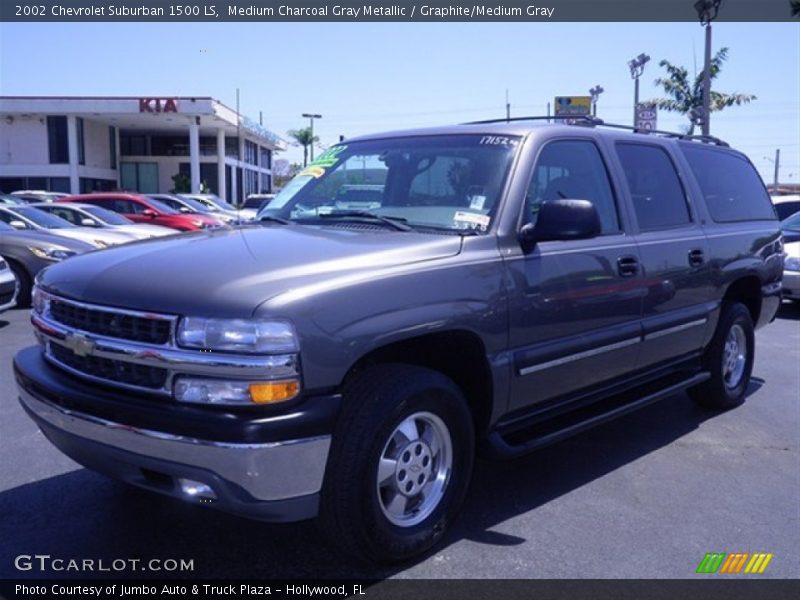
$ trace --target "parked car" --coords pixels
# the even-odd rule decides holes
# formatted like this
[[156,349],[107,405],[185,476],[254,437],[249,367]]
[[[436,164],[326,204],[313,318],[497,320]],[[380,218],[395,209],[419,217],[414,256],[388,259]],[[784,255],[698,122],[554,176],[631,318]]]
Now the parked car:
[[123,216],[119,214],[101,207],[90,204],[56,202],[48,203],[33,204],[30,206],[61,218],[77,226],[95,228],[124,233],[135,239],[146,239],[175,234],[175,229],[144,223],[137,224]]
[[148,194],[148,196],[158,201],[183,214],[200,214],[215,220],[220,227],[225,223],[217,217],[220,215],[219,211],[214,212],[202,203],[194,199],[173,194]]
[[[0,313],[15,306],[18,287],[18,283],[14,274],[11,270],[6,261],[0,255]],[[3,234],[0,229],[0,236]]]
[[[780,227],[762,180],[747,158],[716,139],[624,132],[612,128],[500,121],[352,138],[332,147],[293,180],[251,226],[195,234],[190,242],[171,238],[80,256],[48,269],[39,277],[31,319],[41,346],[20,350],[14,362],[21,403],[53,444],[82,464],[143,488],[201,505],[275,522],[317,517],[337,552],[388,563],[419,556],[445,537],[466,495],[477,448],[490,457],[516,457],[685,390],[702,406],[723,411],[740,405],[748,394],[755,349],[754,330],[773,321],[780,304],[783,255]],[[347,173],[360,172],[365,160],[381,187],[373,210],[340,209]]]
[[31,289],[35,278],[41,269],[72,256],[93,250],[95,246],[81,241],[55,236],[45,232],[33,230],[17,230],[3,222],[0,222],[0,255],[4,258],[18,283],[17,305],[24,308],[30,304],[31,296]]
[[783,220],[800,211],[800,195],[796,194],[790,194],[786,195],[774,195],[770,197],[775,207],[779,219]]
[[267,207],[271,201],[275,198],[275,194],[249,194],[239,210],[239,214],[244,216],[246,219],[251,220],[255,219],[259,211]]
[[781,221],[782,232],[785,243],[800,241],[800,212],[797,212]]
[[784,265],[783,280],[783,297],[800,303],[800,241],[795,241],[790,243],[785,243],[785,250],[786,256]]
[[228,225],[236,224],[244,220],[237,212],[235,207],[212,194],[195,194],[181,193],[180,197],[193,200],[200,203],[208,209],[213,216]]
[[11,194],[27,203],[52,202],[69,195],[69,194],[61,192],[51,192],[43,190],[19,190],[11,193]]
[[21,199],[16,197],[9,194],[0,194],[0,205],[9,205],[14,206],[28,204]]
[[25,230],[35,230],[44,231],[57,236],[75,239],[89,243],[98,248],[103,248],[132,241],[133,237],[125,233],[101,230],[85,227],[77,227],[71,223],[51,214],[42,211],[29,205],[12,206],[6,205],[0,205],[0,221],[10,225],[16,229]]
[[193,214],[185,215],[156,200],[140,194],[118,193],[91,193],[93,194],[77,195],[63,198],[58,202],[74,202],[95,205],[120,214],[136,223],[146,223],[170,228],[180,231],[194,231],[202,229],[217,227],[220,222],[204,215]]

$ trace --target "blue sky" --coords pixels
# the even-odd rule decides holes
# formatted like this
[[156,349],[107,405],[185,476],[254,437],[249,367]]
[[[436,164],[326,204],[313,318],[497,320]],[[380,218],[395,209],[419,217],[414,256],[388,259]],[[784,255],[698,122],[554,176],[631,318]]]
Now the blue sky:
[[[300,114],[313,111],[324,116],[315,126],[324,146],[336,142],[339,136],[504,116],[505,88],[509,89],[513,115],[544,114],[554,95],[588,95],[588,89],[598,83],[606,89],[598,105],[598,116],[612,122],[631,124],[633,85],[626,62],[643,51],[652,57],[641,80],[641,99],[659,95],[652,81],[664,71],[657,64],[663,58],[701,71],[704,34],[698,23],[431,23],[372,24],[368,23],[286,23],[145,24],[139,23],[18,24],[2,23],[0,27],[0,95],[211,95],[234,107],[236,87],[240,88],[242,112],[254,118],[263,110],[265,126],[285,137],[286,130],[306,125]],[[731,53],[715,89],[754,93],[759,99],[748,106],[730,108],[714,115],[711,132],[747,153],[768,182],[772,180],[774,149],[781,148],[781,181],[800,181],[800,23],[714,23],[713,47],[729,46]],[[659,128],[677,131],[685,122],[679,114],[660,113]],[[283,156],[296,161],[303,153],[293,148]]]

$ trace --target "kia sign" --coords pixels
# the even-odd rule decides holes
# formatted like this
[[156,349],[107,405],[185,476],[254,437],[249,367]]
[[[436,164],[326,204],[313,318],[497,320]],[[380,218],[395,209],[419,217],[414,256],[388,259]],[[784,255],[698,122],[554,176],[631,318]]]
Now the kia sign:
[[178,100],[174,98],[139,98],[139,112],[144,113],[148,112],[153,113],[157,113],[178,112]]
[[635,127],[640,130],[647,131],[651,131],[657,129],[657,107],[653,104],[644,104],[640,103],[637,107],[636,114],[636,120]]

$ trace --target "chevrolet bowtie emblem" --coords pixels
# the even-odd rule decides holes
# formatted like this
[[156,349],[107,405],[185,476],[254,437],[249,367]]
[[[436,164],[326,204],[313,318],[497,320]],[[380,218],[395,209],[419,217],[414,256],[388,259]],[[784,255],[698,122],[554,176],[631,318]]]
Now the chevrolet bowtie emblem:
[[94,351],[96,344],[93,340],[81,334],[73,333],[65,335],[64,345],[71,350],[76,355],[82,357],[92,355]]

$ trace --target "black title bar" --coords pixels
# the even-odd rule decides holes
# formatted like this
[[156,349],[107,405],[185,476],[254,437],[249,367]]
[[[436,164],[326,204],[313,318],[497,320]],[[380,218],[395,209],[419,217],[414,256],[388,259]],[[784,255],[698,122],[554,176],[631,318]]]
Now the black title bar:
[[[0,5],[0,21],[7,22],[340,22],[642,22],[685,22],[699,20],[694,0],[500,0],[494,2],[479,2],[468,0],[428,0],[423,2],[395,0],[354,1],[350,0],[175,0],[1,0]],[[724,0],[717,21],[800,22],[800,0]]]

